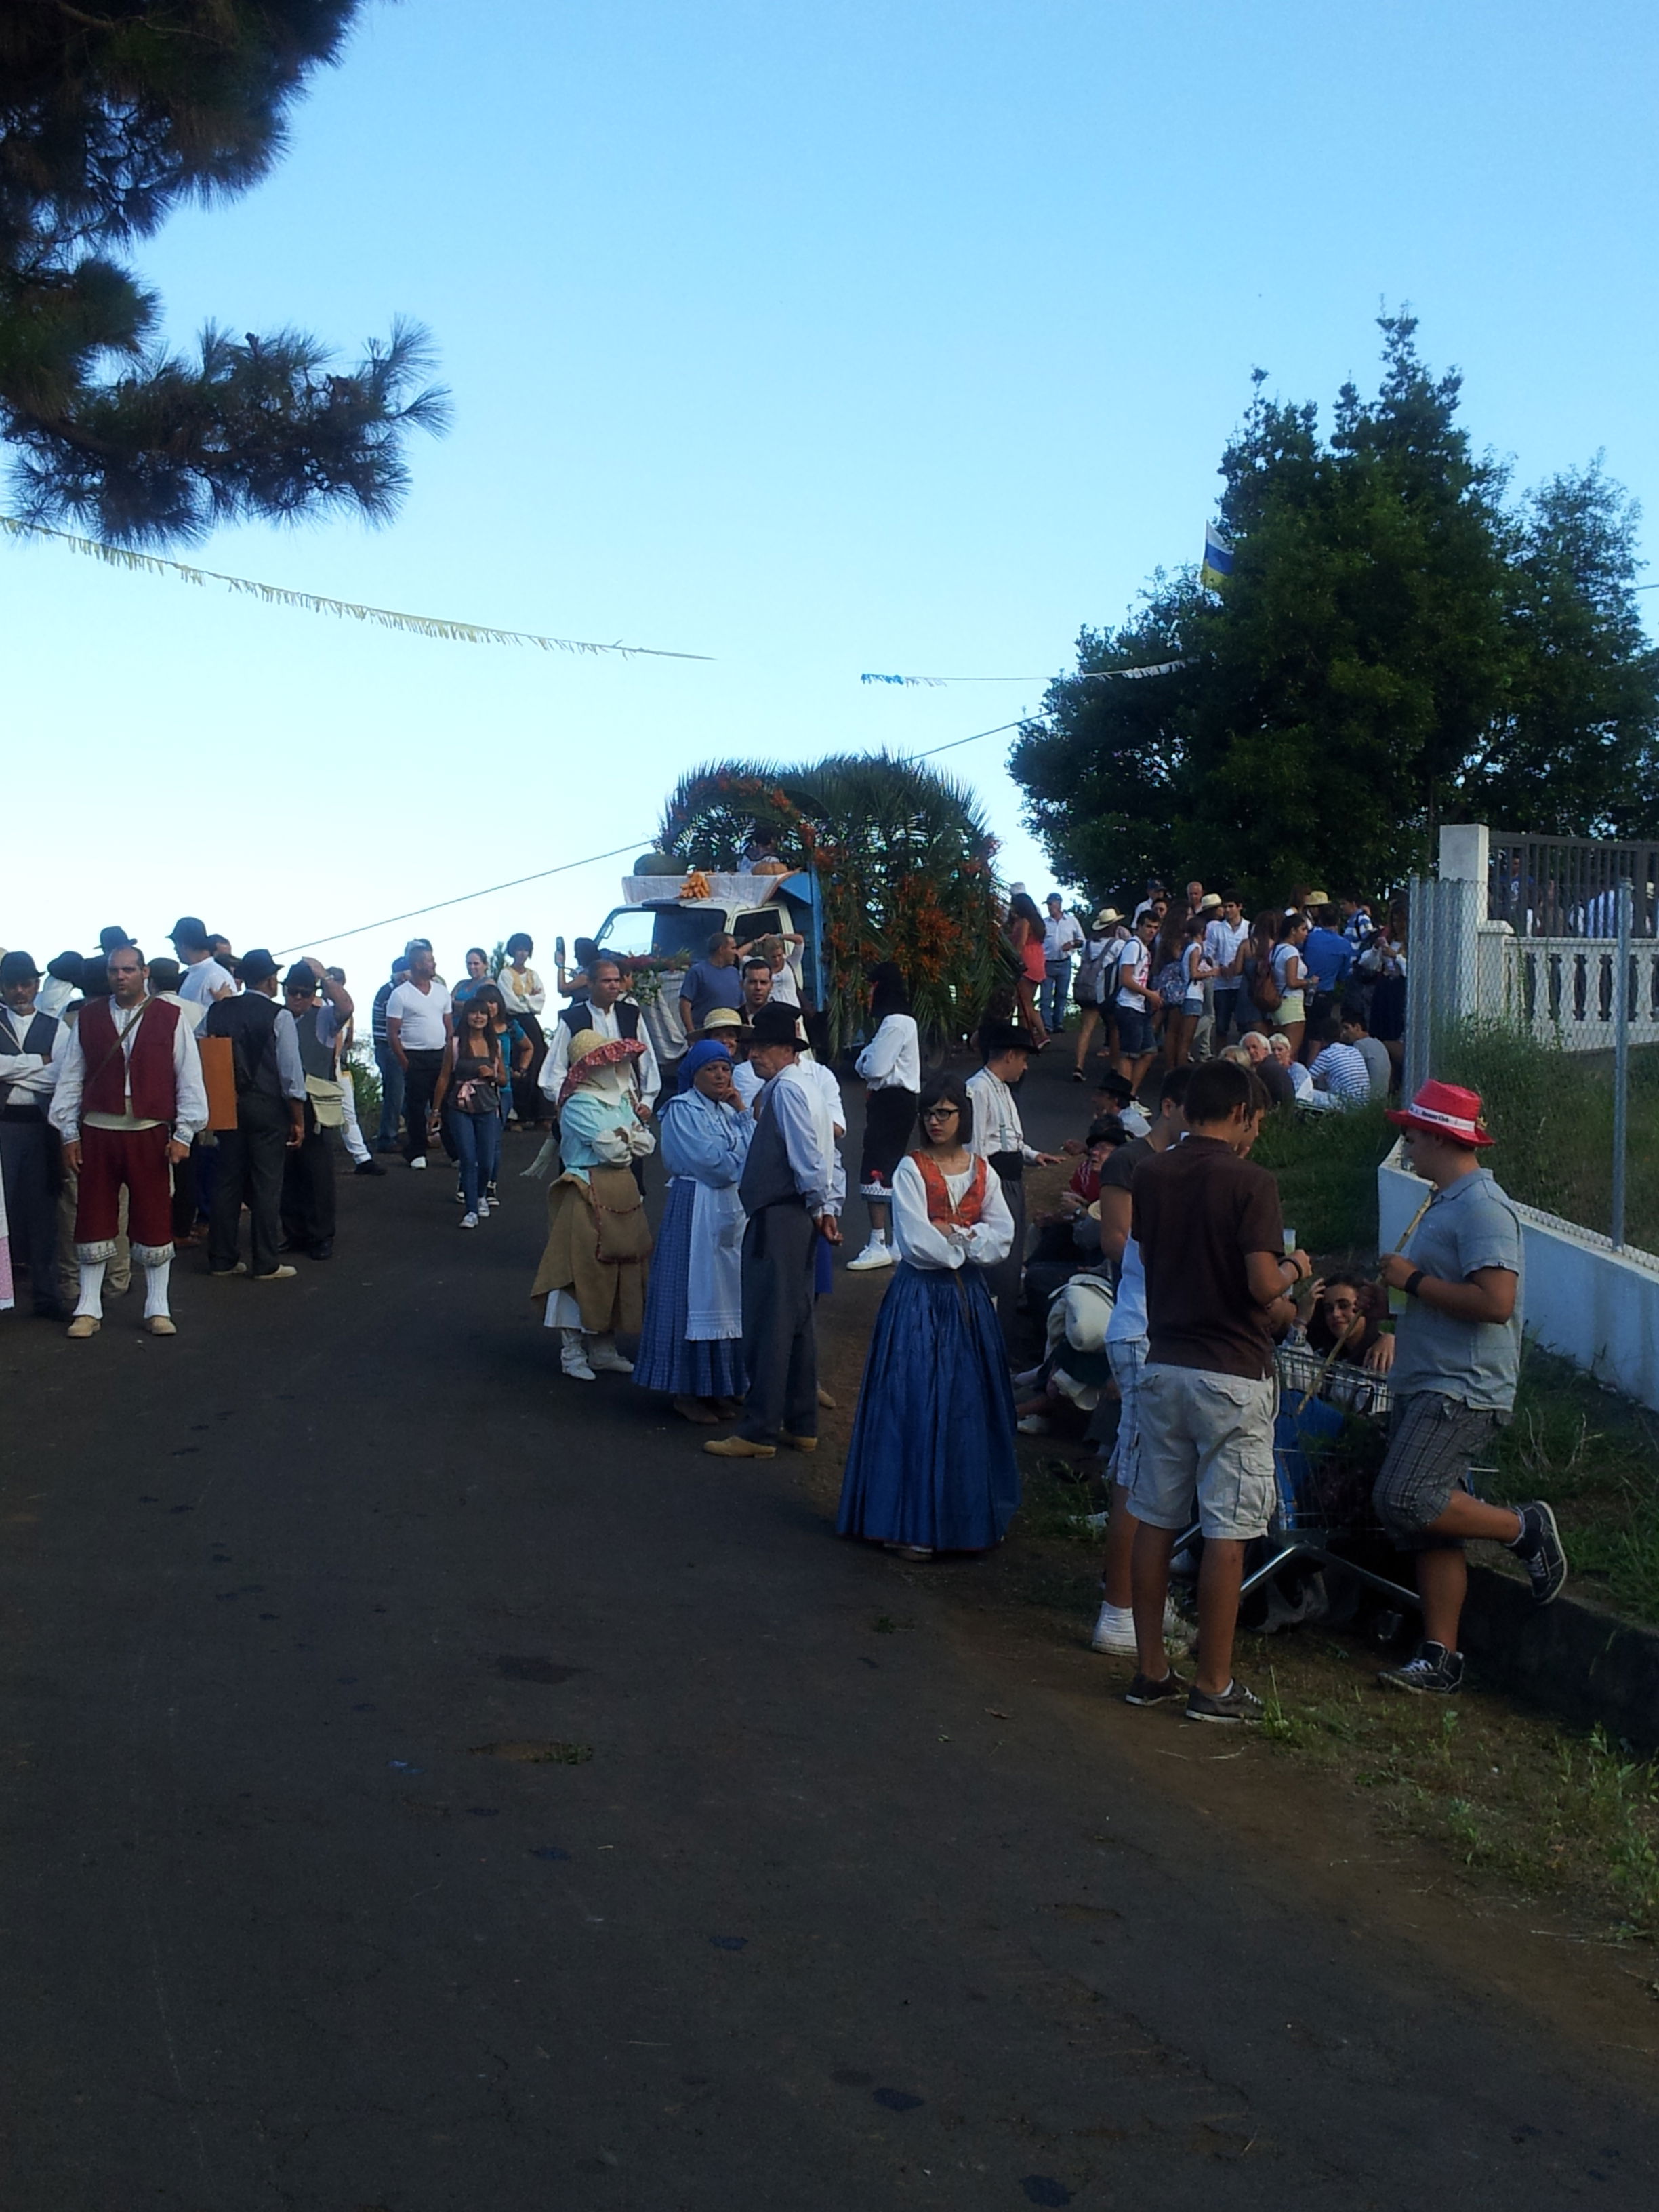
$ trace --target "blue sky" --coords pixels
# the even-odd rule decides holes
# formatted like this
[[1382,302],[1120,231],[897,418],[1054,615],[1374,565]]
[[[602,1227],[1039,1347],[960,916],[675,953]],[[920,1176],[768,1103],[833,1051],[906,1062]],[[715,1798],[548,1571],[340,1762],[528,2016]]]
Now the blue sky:
[[[1374,381],[1378,304],[1412,303],[1429,361],[1464,370],[1466,422],[1528,483],[1595,453],[1652,509],[1659,477],[1652,381],[1659,29],[1651,11],[1601,1],[1323,6],[824,0],[811,10],[740,0],[503,0],[486,9],[411,0],[369,9],[344,60],[296,111],[289,158],[255,193],[173,222],[138,255],[180,341],[211,316],[237,331],[293,321],[349,349],[402,311],[431,327],[457,410],[449,437],[412,446],[413,493],[395,526],[224,530],[185,559],[325,593],[526,629],[706,652],[713,662],[586,659],[432,643],[106,570],[54,549],[0,545],[14,827],[0,891],[0,941],[46,954],[118,920],[153,946],[179,909],[246,943],[313,945],[368,981],[408,932],[350,927],[649,836],[674,777],[716,751],[809,760],[832,748],[923,750],[1034,708],[1083,624],[1116,620],[1151,569],[1197,556],[1222,447],[1261,363],[1277,392],[1328,403],[1344,377]],[[431,918],[446,974],[472,940],[586,929],[614,900],[619,863],[610,861]],[[1048,889],[995,737],[947,757],[1003,837],[1006,872]],[[874,670],[1030,678],[923,691],[859,685]]]

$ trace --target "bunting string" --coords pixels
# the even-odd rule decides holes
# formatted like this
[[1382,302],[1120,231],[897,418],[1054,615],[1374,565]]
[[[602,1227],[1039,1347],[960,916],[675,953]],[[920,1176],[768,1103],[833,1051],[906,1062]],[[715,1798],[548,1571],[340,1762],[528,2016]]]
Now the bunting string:
[[661,657],[708,662],[713,656],[614,642],[607,643],[556,637],[372,606],[202,568],[165,557],[109,544],[6,515],[0,515],[0,529],[14,538],[33,538],[55,541],[79,554],[134,573],[173,576],[198,586],[216,583],[232,592],[252,595],[264,603],[346,618],[445,641],[532,647],[544,651],[594,655],[613,653],[623,657]]

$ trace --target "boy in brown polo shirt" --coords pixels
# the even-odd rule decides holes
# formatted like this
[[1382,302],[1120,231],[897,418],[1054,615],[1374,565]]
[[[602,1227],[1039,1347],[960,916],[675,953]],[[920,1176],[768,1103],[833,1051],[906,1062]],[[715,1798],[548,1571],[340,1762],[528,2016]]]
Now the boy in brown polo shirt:
[[1169,1665],[1162,1636],[1174,1537],[1197,1516],[1205,1541],[1198,1587],[1200,1660],[1185,1710],[1188,1719],[1236,1724],[1261,1719],[1261,1701],[1231,1677],[1231,1657],[1246,1546],[1267,1530],[1273,1509],[1273,1333],[1294,1318],[1288,1291],[1312,1273],[1304,1252],[1285,1256],[1279,1198],[1273,1176],[1248,1160],[1267,1100],[1250,1071],[1218,1060],[1194,1071],[1185,1095],[1186,1140],[1139,1164],[1133,1183],[1132,1229],[1146,1271],[1149,1347],[1139,1389],[1140,1450],[1128,1506],[1138,1522],[1132,1566],[1139,1670],[1126,1700],[1135,1705],[1156,1705],[1188,1690]]

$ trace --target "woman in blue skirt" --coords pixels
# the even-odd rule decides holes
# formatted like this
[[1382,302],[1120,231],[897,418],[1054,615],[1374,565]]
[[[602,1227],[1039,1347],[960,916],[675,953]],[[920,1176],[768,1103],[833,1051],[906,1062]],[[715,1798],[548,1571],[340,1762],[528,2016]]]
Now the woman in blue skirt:
[[1018,1503],[1015,1409],[1003,1345],[983,1271],[1008,1256],[1015,1229],[998,1176],[968,1148],[973,1111],[963,1082],[950,1075],[929,1084],[920,1095],[921,1144],[899,1164],[892,1180],[892,1224],[899,1263],[879,1311],[866,1361],[847,1464],[837,1524],[839,1533],[878,1541],[910,1559],[988,1549],[1000,1541]]
[[734,1416],[748,1385],[742,1358],[741,1249],[745,1219],[737,1190],[755,1126],[732,1084],[731,1055],[725,1045],[713,1040],[695,1044],[682,1060],[677,1094],[662,1104],[658,1122],[663,1161],[671,1181],[648,1281],[642,1331],[632,1379],[641,1388],[672,1393],[674,1410],[690,1422],[708,1425]]

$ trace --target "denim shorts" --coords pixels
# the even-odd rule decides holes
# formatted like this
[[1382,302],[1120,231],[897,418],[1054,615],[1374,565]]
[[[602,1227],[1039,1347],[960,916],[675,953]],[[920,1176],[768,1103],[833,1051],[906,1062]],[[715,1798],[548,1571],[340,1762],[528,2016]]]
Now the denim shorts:
[[1133,1059],[1151,1054],[1154,1048],[1152,1018],[1143,1007],[1128,1008],[1119,1005],[1115,1011],[1121,1054]]
[[1206,1537],[1249,1540],[1266,1533],[1276,1506],[1273,1449],[1277,1383],[1150,1361],[1142,1371],[1138,1395],[1139,1454],[1128,1504],[1135,1518],[1158,1528],[1179,1531],[1196,1518]]
[[1133,1488],[1139,1458],[1139,1387],[1149,1343],[1144,1335],[1107,1341],[1106,1349],[1112,1376],[1120,1396],[1120,1419],[1109,1471],[1113,1484],[1127,1491]]

